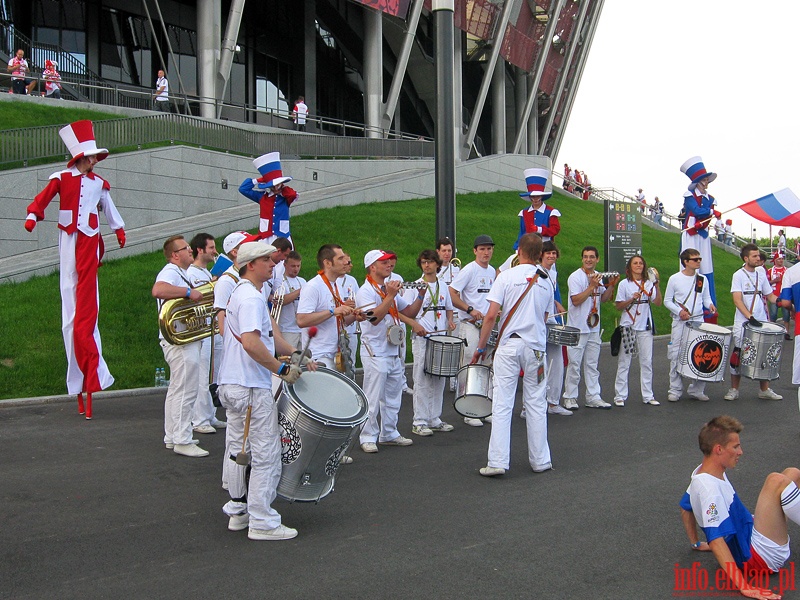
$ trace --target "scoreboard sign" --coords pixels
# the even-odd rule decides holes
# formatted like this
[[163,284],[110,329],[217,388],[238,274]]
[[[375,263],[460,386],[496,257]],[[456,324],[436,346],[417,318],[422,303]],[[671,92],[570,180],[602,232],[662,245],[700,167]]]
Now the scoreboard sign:
[[617,271],[624,277],[626,264],[631,257],[642,253],[642,229],[641,216],[638,203],[606,200],[605,205],[605,271]]

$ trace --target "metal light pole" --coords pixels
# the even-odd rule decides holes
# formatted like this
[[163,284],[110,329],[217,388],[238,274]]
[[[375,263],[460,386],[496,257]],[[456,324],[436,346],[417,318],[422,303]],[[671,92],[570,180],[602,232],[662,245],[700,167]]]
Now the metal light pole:
[[437,112],[435,127],[435,184],[436,206],[436,238],[449,237],[456,248],[455,205],[455,117],[453,108],[454,96],[454,0],[432,0],[435,32],[435,49]]

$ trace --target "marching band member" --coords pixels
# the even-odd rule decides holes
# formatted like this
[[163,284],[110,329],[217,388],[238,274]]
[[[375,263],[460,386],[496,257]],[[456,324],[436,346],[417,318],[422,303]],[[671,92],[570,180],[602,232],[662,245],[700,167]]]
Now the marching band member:
[[612,405],[602,400],[598,366],[601,342],[600,331],[600,304],[611,300],[615,286],[619,279],[617,274],[605,284],[602,280],[601,275],[594,270],[600,257],[597,247],[587,246],[582,249],[582,267],[571,274],[568,280],[569,297],[568,304],[568,325],[581,329],[579,345],[567,348],[569,362],[565,378],[564,391],[564,407],[570,410],[575,410],[579,408],[577,400],[581,375],[581,365],[584,365],[586,381],[585,407],[607,409]]
[[[201,340],[195,341],[184,344],[173,344],[167,341],[159,331],[160,345],[170,369],[170,379],[165,400],[165,429],[164,442],[167,448],[178,454],[190,457],[205,457],[210,453],[198,446],[192,438],[192,413],[198,394],[198,383],[200,375],[201,351]],[[191,248],[182,236],[173,236],[164,241],[163,251],[168,264],[159,272],[151,293],[158,301],[159,313],[165,299],[187,298],[198,302],[202,297],[202,293],[193,288],[186,270],[192,262]]]
[[298,275],[302,265],[302,259],[300,254],[291,250],[282,264],[286,267],[282,279],[279,283],[273,278],[274,285],[273,294],[282,287],[283,293],[279,315],[278,326],[285,340],[291,345],[297,347],[301,346],[302,331],[296,321],[296,311],[302,289],[306,284],[306,280]]
[[[447,378],[425,374],[426,337],[414,334],[412,341],[414,390],[413,395],[414,411],[412,433],[421,436],[429,436],[436,432],[448,432],[453,430],[453,426],[441,420],[444,387]],[[437,277],[437,271],[442,262],[435,250],[423,250],[416,261],[423,274],[416,282],[427,284],[424,290],[425,298],[415,319],[424,330],[425,335],[435,332],[442,333],[456,329],[453,320],[453,309],[447,283]],[[416,289],[409,289],[403,294],[407,301],[413,302],[415,296],[421,292]]]
[[454,249],[452,241],[449,238],[445,237],[439,239],[437,242],[436,250],[441,262],[438,272],[438,277],[442,279],[446,283],[450,285],[461,269],[457,264],[453,264],[454,254]]
[[260,205],[260,219],[259,224],[260,238],[271,244],[278,237],[291,239],[290,226],[290,213],[289,208],[299,195],[295,190],[285,185],[293,177],[283,176],[279,152],[271,152],[257,158],[252,162],[262,177],[244,180],[238,189],[241,194]]
[[[708,185],[717,178],[717,174],[707,171],[701,157],[697,156],[691,158],[684,162],[680,169],[691,180],[688,191],[684,193],[684,202],[683,206],[686,216],[681,236],[681,252],[688,248],[693,248],[699,251],[702,262],[699,271],[707,280],[712,304],[716,304],[716,297],[713,268],[712,246],[708,230],[712,216],[720,219],[721,215],[715,208],[717,200],[707,192]],[[709,322],[716,322],[716,313],[708,317]]]
[[402,436],[397,429],[398,414],[400,409],[405,368],[405,340],[399,316],[401,312],[409,318],[418,313],[425,295],[420,293],[411,305],[399,293],[402,288],[400,282],[390,279],[392,268],[391,260],[396,259],[396,255],[380,250],[371,250],[365,255],[364,264],[367,271],[366,281],[357,294],[356,301],[359,306],[374,305],[372,317],[364,327],[361,339],[361,358],[364,370],[363,388],[369,404],[369,415],[360,435],[361,449],[366,453],[378,453],[378,445],[409,446],[414,442]]
[[[234,531],[249,529],[248,538],[254,540],[284,540],[296,537],[298,531],[282,524],[280,515],[271,505],[276,496],[281,473],[281,443],[277,409],[272,390],[272,372],[289,384],[295,383],[301,376],[300,355],[290,363],[281,363],[275,357],[275,352],[289,354],[295,350],[277,332],[264,299],[263,285],[271,278],[274,263],[269,256],[276,250],[270,244],[247,242],[239,248],[237,256],[240,280],[231,294],[226,311],[226,334],[223,339],[225,348],[219,378],[220,399],[228,414],[230,447],[228,477],[229,502],[224,505],[223,511],[229,518],[228,529]],[[248,446],[250,450],[250,466],[243,466],[231,450],[239,448],[244,455]],[[306,362],[309,370],[316,370],[314,362]]]
[[[62,330],[67,360],[66,380],[68,393],[77,396],[79,413],[92,418],[91,394],[113,385],[114,380],[103,358],[98,323],[99,301],[97,272],[104,253],[104,247],[99,227],[99,211],[104,212],[109,225],[116,235],[120,248],[124,247],[126,240],[123,221],[110,195],[110,184],[94,173],[94,166],[109,155],[107,150],[96,146],[92,121],[85,120],[75,122],[59,130],[59,135],[72,155],[66,169],[51,175],[48,184],[26,209],[28,213],[24,227],[29,233],[44,216],[45,210],[56,195],[60,196],[58,225],[59,233],[60,287],[62,303]],[[86,392],[86,406],[82,399]]]
[[[216,432],[216,428],[226,428],[226,423],[216,418],[216,408],[213,404],[212,398],[208,388],[209,384],[209,370],[211,366],[211,348],[212,338],[208,337],[201,340],[201,352],[200,356],[201,366],[199,370],[198,396],[194,406],[192,418],[193,431],[197,433],[212,434]],[[212,276],[207,266],[216,260],[217,254],[214,237],[207,233],[200,233],[195,235],[189,243],[194,259],[187,271],[193,289],[212,282]],[[218,352],[222,345],[221,336],[214,336],[214,350],[217,361],[219,356]]]
[[525,178],[528,191],[519,195],[530,199],[531,207],[519,212],[520,224],[520,229],[518,238],[514,245],[516,251],[520,237],[526,233],[538,233],[545,242],[553,240],[560,230],[560,211],[544,203],[548,199],[552,196],[552,191],[546,191],[551,173],[549,169],[531,168],[524,171]]
[[[478,235],[474,241],[473,250],[475,257],[474,261],[464,266],[455,278],[450,286],[450,292],[452,304],[458,311],[459,326],[457,335],[466,341],[466,351],[462,360],[462,367],[470,363],[469,350],[476,347],[482,326],[485,322],[490,334],[495,322],[484,321],[484,316],[489,307],[488,302],[486,298],[495,279],[495,270],[490,264],[495,244],[490,235]],[[464,422],[469,425],[478,427],[484,425],[480,419],[464,417]],[[491,416],[485,420],[491,422]]]
[[[325,244],[319,250],[316,257],[319,268],[318,274],[304,286],[297,309],[296,316],[298,326],[304,329],[317,326],[317,335],[310,340],[309,348],[315,361],[323,364],[328,368],[339,371],[337,364],[337,355],[341,355],[341,339],[345,326],[354,322],[357,317],[355,313],[355,298],[344,299],[337,280],[347,272],[346,263],[348,259],[341,246],[334,244]],[[356,340],[349,340],[354,344]]]
[[[547,377],[547,392],[548,414],[564,416],[571,416],[573,413],[560,405],[560,401],[564,380],[564,346],[548,343],[546,347],[548,368]],[[549,276],[543,282],[541,277],[538,283],[548,288],[553,297],[554,309],[548,317],[547,324],[563,324],[563,317],[554,313],[566,313],[561,301],[561,296],[557,280],[557,272],[556,263],[560,253],[553,241],[543,242],[541,264]]]
[[[616,309],[622,311],[620,327],[628,327],[634,332],[640,370],[640,384],[643,402],[657,407],[660,403],[654,398],[653,387],[653,366],[652,361],[654,329],[654,323],[651,313],[651,304],[659,306],[663,303],[658,281],[652,282],[647,279],[647,266],[643,257],[637,255],[630,258],[626,266],[626,278],[620,282],[615,301]],[[624,406],[628,396],[628,379],[632,357],[631,348],[622,348],[619,355],[615,386],[615,406]]]
[[[756,244],[746,244],[741,248],[740,256],[744,261],[744,266],[734,273],[732,279],[731,290],[736,311],[733,328],[733,350],[730,363],[731,387],[723,398],[730,401],[738,398],[741,378],[739,371],[739,359],[741,353],[745,321],[756,327],[761,327],[761,323],[769,320],[767,314],[763,298],[775,303],[777,299],[773,291],[765,270],[760,264],[760,252]],[[759,380],[760,390],[757,398],[769,400],[781,400],[782,396],[771,390],[768,380]]]
[[[671,402],[678,402],[683,391],[683,383],[677,367],[683,352],[683,335],[687,322],[703,322],[704,307],[711,314],[716,314],[716,308],[711,299],[706,277],[698,272],[703,259],[696,248],[687,248],[681,252],[680,259],[683,269],[669,278],[664,297],[664,305],[671,313],[673,320],[671,331],[671,343],[669,347],[670,369],[670,387],[667,398]],[[708,401],[708,397],[704,392],[706,381],[697,379],[692,381],[687,390],[690,397],[702,401]]]
[[[353,263],[350,255],[345,255],[345,261],[346,273],[338,278],[336,282],[342,298],[346,304],[352,300],[352,305],[355,306],[355,298],[359,288],[357,281],[351,274]],[[357,357],[359,328],[359,319],[357,318],[350,323],[345,320],[345,330],[348,336],[348,346],[350,353],[351,364],[355,366]]]
[[[488,465],[480,469],[480,474],[489,477],[504,474],[510,467],[510,438],[512,413],[520,372],[523,371],[523,404],[527,414],[528,462],[535,473],[551,469],[552,465],[547,435],[547,412],[545,362],[547,332],[545,323],[554,306],[551,290],[534,291],[540,275],[536,264],[540,257],[542,248],[541,238],[534,234],[525,234],[520,238],[519,249],[520,264],[500,274],[487,297],[489,307],[484,318],[491,321],[497,317],[502,306],[503,316],[493,362],[494,379],[493,394],[493,418],[488,453]],[[474,364],[482,360],[491,331],[484,327],[470,361]]]

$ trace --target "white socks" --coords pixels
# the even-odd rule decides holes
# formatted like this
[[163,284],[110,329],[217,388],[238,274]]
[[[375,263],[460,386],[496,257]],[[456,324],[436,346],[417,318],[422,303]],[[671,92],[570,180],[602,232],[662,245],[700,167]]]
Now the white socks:
[[785,515],[796,524],[800,524],[800,490],[792,480],[781,493],[781,507]]

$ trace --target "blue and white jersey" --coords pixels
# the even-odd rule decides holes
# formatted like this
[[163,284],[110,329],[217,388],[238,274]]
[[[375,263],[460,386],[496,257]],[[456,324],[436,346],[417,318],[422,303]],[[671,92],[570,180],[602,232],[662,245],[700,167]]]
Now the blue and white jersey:
[[750,542],[753,529],[753,517],[741,501],[724,473],[722,480],[706,473],[698,473],[699,465],[692,474],[690,485],[680,501],[681,508],[693,512],[696,521],[703,531],[709,543],[715,539],[722,537],[727,544],[734,559],[740,568],[751,557]]
[[782,282],[781,292],[779,296],[781,300],[789,300],[794,304],[795,322],[795,336],[800,330],[800,318],[796,315],[800,314],[800,262],[785,271]]

